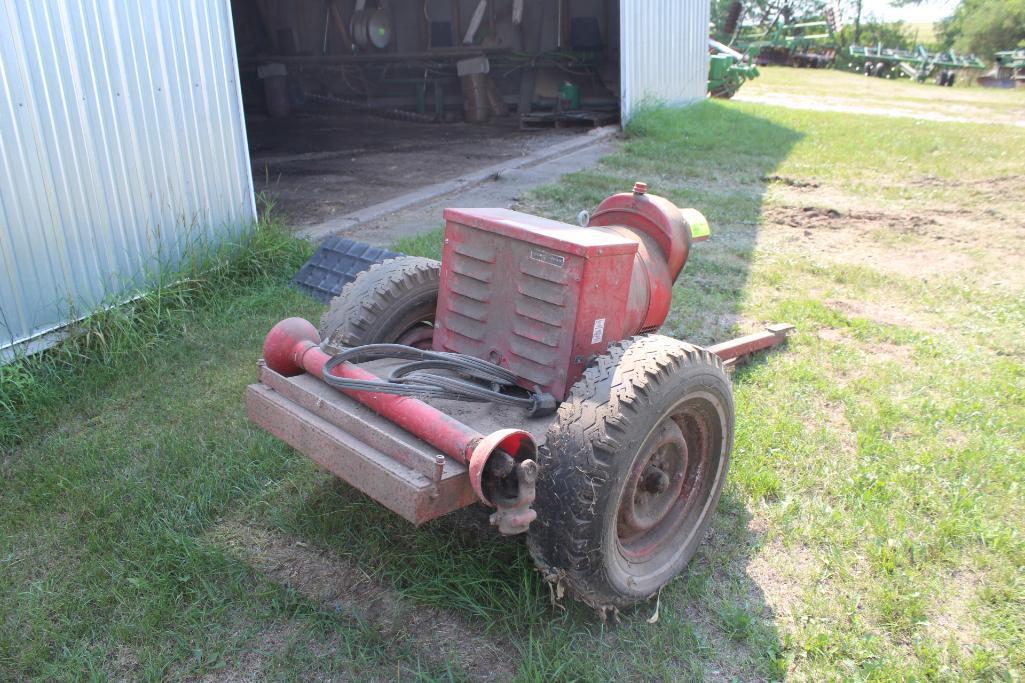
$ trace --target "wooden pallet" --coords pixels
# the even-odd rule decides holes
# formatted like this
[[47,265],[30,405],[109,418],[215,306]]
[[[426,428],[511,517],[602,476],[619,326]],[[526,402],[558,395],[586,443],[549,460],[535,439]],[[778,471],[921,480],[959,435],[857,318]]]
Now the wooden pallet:
[[595,128],[616,123],[619,119],[619,113],[611,111],[581,110],[558,112],[543,112],[528,114],[521,117],[520,122],[521,129],[525,130],[549,128],[586,127]]

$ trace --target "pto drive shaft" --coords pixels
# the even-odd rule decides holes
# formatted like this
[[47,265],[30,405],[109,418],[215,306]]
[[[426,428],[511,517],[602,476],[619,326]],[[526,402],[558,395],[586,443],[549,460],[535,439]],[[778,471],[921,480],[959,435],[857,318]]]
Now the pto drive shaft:
[[[471,485],[482,502],[498,509],[490,518],[502,534],[522,533],[537,515],[530,507],[534,500],[537,471],[536,458],[537,448],[532,436],[522,429],[502,429],[486,436],[422,401],[410,397],[362,390],[342,390],[348,395],[468,467]],[[268,369],[289,377],[304,372],[322,378],[325,365],[332,357],[319,347],[319,335],[312,323],[300,318],[288,318],[279,323],[267,334],[262,354]],[[333,367],[330,374],[351,379],[380,382],[380,378],[348,362]]]

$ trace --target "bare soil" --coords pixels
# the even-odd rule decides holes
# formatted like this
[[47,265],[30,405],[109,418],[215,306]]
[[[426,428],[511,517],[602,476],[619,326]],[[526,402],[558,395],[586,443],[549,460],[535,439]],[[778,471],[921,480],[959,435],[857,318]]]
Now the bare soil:
[[[802,547],[786,547],[780,538],[775,538],[768,542],[759,554],[747,565],[747,574],[760,591],[767,606],[776,620],[793,622],[804,601],[804,593],[815,583],[815,573],[820,564],[811,551]],[[758,522],[754,519],[752,525]]]
[[[481,626],[470,623],[462,617],[442,609],[420,605],[412,606],[382,578],[369,575],[360,564],[276,532],[232,521],[224,521],[211,532],[208,539],[248,564],[274,582],[290,587],[311,600],[336,611],[342,611],[374,627],[386,642],[409,644],[428,661],[443,667],[451,663],[482,681],[505,681],[514,678],[517,659],[509,647],[485,635]],[[273,629],[263,635],[253,647],[274,650],[274,642],[281,642],[284,636]],[[245,680],[259,671],[225,671],[218,675],[218,680]],[[263,661],[258,657],[244,660],[243,665],[257,669]]]
[[767,526],[756,518],[748,519],[740,544],[735,533],[726,530],[733,526],[731,522],[714,524],[695,562],[704,562],[706,557],[729,558],[725,563],[716,565],[709,581],[709,591],[713,597],[693,603],[663,606],[663,614],[668,617],[675,615],[689,623],[708,646],[703,672],[706,680],[753,681],[765,680],[764,675],[751,669],[751,664],[754,654],[745,638],[730,638],[724,633],[721,616],[708,607],[721,603],[725,605],[736,601],[740,592],[742,603],[755,619],[770,622],[776,618],[776,611],[769,598],[770,593],[777,592],[777,585],[759,580],[758,557],[763,553]]
[[391,120],[360,114],[326,111],[319,114],[296,116],[285,120],[251,117],[247,122],[255,191],[264,193],[290,226],[300,229],[397,196],[426,185],[456,178],[465,173],[535,152],[582,131],[560,130],[519,131],[512,117],[487,124],[446,123],[417,123]]
[[825,303],[840,310],[849,316],[864,318],[880,324],[907,327],[913,329],[927,329],[927,323],[911,314],[895,304],[891,304],[842,299],[832,299]]
[[792,247],[794,241],[801,241],[804,251],[822,259],[928,280],[940,276],[955,276],[985,287],[1009,285],[1017,287],[1025,286],[1025,274],[1010,255],[1025,252],[1025,220],[1014,210],[1013,203],[1025,189],[1025,180],[1017,178],[999,178],[983,184],[923,178],[911,182],[946,189],[973,200],[959,207],[937,201],[926,208],[889,203],[885,211],[873,209],[871,200],[832,189],[798,186],[781,181],[772,189],[772,203],[764,208],[758,240],[761,246],[780,249]]
[[970,571],[956,571],[950,576],[942,590],[936,592],[928,607],[928,624],[926,629],[937,641],[952,643],[967,657],[984,640],[976,621],[971,614],[970,605],[977,601],[977,595],[984,583],[984,576]]

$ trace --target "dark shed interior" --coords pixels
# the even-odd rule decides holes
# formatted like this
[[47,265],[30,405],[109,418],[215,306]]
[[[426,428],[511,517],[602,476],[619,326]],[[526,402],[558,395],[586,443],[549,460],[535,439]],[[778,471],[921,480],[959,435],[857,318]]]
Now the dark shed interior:
[[413,188],[533,151],[575,131],[619,121],[619,4],[617,0],[231,0],[242,90],[256,189],[265,192],[296,226],[313,224]]

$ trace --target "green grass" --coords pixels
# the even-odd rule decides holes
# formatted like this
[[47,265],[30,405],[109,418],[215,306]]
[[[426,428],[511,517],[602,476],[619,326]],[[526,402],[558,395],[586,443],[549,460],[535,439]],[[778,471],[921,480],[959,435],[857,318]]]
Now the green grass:
[[[83,344],[14,369],[35,388],[17,395],[17,410],[0,463],[0,678],[187,678],[218,674],[303,680],[313,678],[475,680],[482,663],[423,652],[417,637],[374,614],[316,597],[287,571],[274,575],[221,541],[220,529],[240,524],[352,564],[374,585],[388,585],[406,605],[436,608],[465,627],[458,635],[473,647],[500,642],[519,680],[844,679],[1006,679],[1024,673],[1025,455],[1025,306],[1014,266],[1025,256],[1015,222],[994,240],[934,248],[998,250],[1009,282],[1001,289],[982,287],[960,272],[928,276],[880,268],[855,249],[834,255],[807,248],[799,236],[772,242],[781,229],[766,218],[769,209],[805,198],[819,204],[838,197],[876,211],[959,207],[969,218],[982,209],[973,194],[924,190],[906,181],[921,177],[981,182],[1025,165],[1025,131],[1010,127],[895,123],[737,103],[707,103],[683,112],[651,111],[636,119],[620,152],[593,169],[532,193],[521,208],[566,220],[636,180],[711,217],[713,239],[696,246],[677,286],[665,332],[704,344],[781,319],[799,327],[786,350],[765,355],[736,372],[737,433],[730,479],[709,538],[685,573],[662,592],[659,622],[649,625],[653,603],[623,613],[620,624],[605,626],[578,604],[556,607],[520,543],[481,534],[445,519],[414,529],[247,422],[241,406],[267,328],[289,314],[316,319],[322,308],[287,285],[304,249],[277,233],[245,277],[215,278],[158,318],[149,305],[125,313],[125,325],[103,345]],[[404,252],[438,256],[439,232],[396,244]],[[989,202],[1003,216],[1020,215],[1020,195],[1009,193]],[[820,187],[792,192],[774,177],[816,182]],[[1000,155],[987,155],[983,146],[999,140]]]
[[[895,79],[870,78],[857,73],[827,69],[798,69],[787,67],[759,67],[760,76],[744,85],[737,98],[772,98],[773,102],[823,103],[849,108],[856,112],[847,117],[859,116],[859,111],[893,112],[926,116],[937,114],[971,121],[1009,123],[1020,122],[1025,114],[1025,91],[987,88],[974,84],[961,73],[954,88],[936,86],[932,81],[918,83],[905,78]],[[976,77],[985,72],[975,71],[971,74]]]
[[[292,238],[277,219],[270,205],[260,223],[236,240],[211,246],[203,240],[185,239],[184,256],[174,265],[159,264],[137,279],[145,284],[139,290],[112,295],[94,314],[71,326],[72,336],[53,350],[0,366],[0,448],[12,447],[27,435],[64,416],[64,403],[67,397],[104,388],[120,369],[120,364],[143,355],[162,344],[179,340],[195,318],[195,310],[213,301],[230,301],[233,297],[302,262],[310,248]],[[129,303],[117,305],[127,298]]]
[[416,255],[437,259],[441,259],[443,228],[439,228],[420,234],[403,238],[397,241],[394,246],[395,250],[403,254]]

